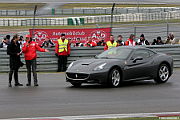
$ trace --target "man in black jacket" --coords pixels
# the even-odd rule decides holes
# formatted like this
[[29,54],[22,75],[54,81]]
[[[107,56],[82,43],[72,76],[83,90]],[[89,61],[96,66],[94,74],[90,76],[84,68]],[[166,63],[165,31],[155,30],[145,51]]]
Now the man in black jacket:
[[11,83],[12,81],[12,76],[14,72],[15,87],[16,86],[23,86],[23,84],[20,84],[18,80],[18,71],[21,66],[23,66],[23,64],[20,59],[20,55],[22,54],[20,48],[20,44],[18,43],[19,37],[18,35],[14,35],[13,39],[11,41],[10,45],[8,45],[7,50],[7,54],[10,55],[10,65],[9,80],[9,87],[12,87]]
[[150,43],[149,43],[147,39],[146,41],[144,34],[141,34],[140,39],[138,41],[138,45],[150,45]]

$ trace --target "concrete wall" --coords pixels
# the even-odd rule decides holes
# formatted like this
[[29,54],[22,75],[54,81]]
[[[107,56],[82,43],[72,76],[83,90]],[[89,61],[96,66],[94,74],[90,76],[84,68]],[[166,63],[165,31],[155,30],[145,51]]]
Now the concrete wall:
[[[44,72],[56,72],[57,70],[57,58],[54,54],[54,50],[52,49],[51,48],[49,53],[46,53],[38,52],[37,65],[37,71]],[[103,50],[104,52],[103,47],[87,48],[89,47],[75,47],[77,48],[72,48],[70,57],[68,57],[68,64],[72,63],[71,62],[79,59],[90,58],[94,57],[95,55],[100,54]],[[174,60],[174,67],[179,68],[180,66],[180,45],[162,45],[162,46],[155,45],[153,46],[147,46],[148,48],[153,49],[156,51],[166,53],[173,56]],[[9,57],[6,53],[6,49],[0,49],[0,72],[8,72],[9,70]],[[26,71],[25,65],[21,68],[20,67],[20,71]],[[22,60],[25,63],[23,57]]]

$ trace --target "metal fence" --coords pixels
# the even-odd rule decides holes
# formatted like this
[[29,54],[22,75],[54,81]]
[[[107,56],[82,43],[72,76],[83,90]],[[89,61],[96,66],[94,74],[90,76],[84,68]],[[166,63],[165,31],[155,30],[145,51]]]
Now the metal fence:
[[[0,17],[0,26],[32,26],[34,25],[34,21],[33,18],[22,18],[16,19],[18,18],[11,18],[3,19],[5,18],[1,19]],[[60,26],[63,25],[61,26],[67,25],[67,18],[36,18],[35,21],[35,26],[56,26],[56,25]]]
[[[112,31],[111,34],[113,34],[115,37],[116,40],[118,35],[122,35],[123,37],[123,41],[126,41],[130,34],[135,34],[138,39],[141,34],[144,34],[146,39],[150,42],[151,42],[159,36],[163,39],[161,40],[166,40],[169,33],[173,33],[176,39],[179,40],[180,40],[180,23],[170,23],[165,22],[163,23],[144,24],[117,24],[113,25]],[[12,36],[15,34],[23,35],[28,34],[28,31],[29,29],[25,27],[25,28],[19,30],[17,29],[6,28],[6,29],[2,27],[2,29],[0,29],[0,39],[2,39],[8,34]],[[111,25],[106,26],[103,24],[99,24],[99,27],[108,27]]]
[[[83,8],[65,9],[53,9],[53,8],[44,13],[45,12],[37,11],[38,16],[39,15],[79,15],[77,14],[84,15],[90,14],[93,15],[102,15],[111,14],[111,10],[110,6],[109,8],[95,7],[97,8]],[[179,11],[180,9],[180,8],[174,7],[161,7],[153,8],[155,7],[149,8],[141,8],[143,7],[138,8],[134,7],[130,8],[118,8],[118,7],[114,9],[114,14],[121,14],[138,13],[147,13],[164,12]],[[0,10],[0,16],[32,16],[34,12],[35,11],[29,10]]]
[[33,15],[33,11],[29,10],[0,10],[0,16],[29,16]]
[[[96,7],[98,8],[82,8],[66,9],[52,9],[52,14],[55,15],[75,15],[80,14],[84,15],[89,14],[96,14],[100,15],[111,14],[111,9],[112,9],[111,7],[107,8],[100,8]],[[162,12],[179,11],[180,9],[180,8],[172,7],[168,7],[152,8],[154,7],[150,8],[138,8],[134,7],[130,8],[125,7],[127,8],[115,8],[114,10],[114,14],[121,14],[138,13],[149,13]]]
[[112,28],[112,33],[115,37],[116,40],[118,35],[122,35],[123,37],[123,41],[126,41],[130,34],[135,34],[138,40],[141,34],[144,34],[146,39],[150,42],[151,42],[159,36],[161,37],[164,42],[166,40],[169,33],[173,33],[176,39],[176,44],[178,44],[178,42],[180,39],[180,23],[165,23],[157,24],[153,23],[155,24],[118,24],[114,25],[114,28]]

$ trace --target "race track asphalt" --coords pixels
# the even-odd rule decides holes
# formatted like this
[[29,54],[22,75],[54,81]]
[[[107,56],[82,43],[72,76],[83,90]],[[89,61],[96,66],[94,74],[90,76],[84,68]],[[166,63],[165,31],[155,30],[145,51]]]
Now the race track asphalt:
[[[99,85],[83,85],[82,87],[76,88],[72,87],[70,84],[65,82],[65,73],[38,73],[39,83],[40,87],[25,87],[27,86],[20,87],[16,87],[8,88],[7,84],[8,82],[8,73],[0,73],[0,119],[7,118],[21,118],[44,117],[57,117],[61,116],[82,115],[112,114],[133,113],[141,113],[148,112],[146,113],[163,112],[180,112],[180,69],[175,69],[174,73],[167,83],[163,84],[156,84],[152,81],[127,82],[123,83],[121,87],[117,88],[106,88]],[[27,81],[25,73],[20,73],[19,77],[20,83],[26,84]]]

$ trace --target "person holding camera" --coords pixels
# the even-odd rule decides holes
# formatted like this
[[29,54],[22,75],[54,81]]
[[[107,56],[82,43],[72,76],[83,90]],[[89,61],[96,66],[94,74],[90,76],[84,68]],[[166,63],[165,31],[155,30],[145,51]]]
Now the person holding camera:
[[26,44],[25,42],[22,48],[22,51],[24,54],[25,59],[26,63],[27,72],[28,84],[27,82],[26,86],[31,86],[31,67],[32,69],[34,80],[34,86],[39,86],[38,83],[36,69],[36,61],[37,55],[36,51],[45,52],[49,52],[49,50],[42,48],[34,41],[32,41],[32,39],[30,35],[26,35]]
[[50,48],[55,47],[55,45],[53,41],[51,40],[49,36],[47,36],[44,41],[41,45],[41,48]]
[[0,48],[7,48],[7,47],[10,43],[10,41],[6,38],[5,37],[2,41],[1,45],[0,43]]

